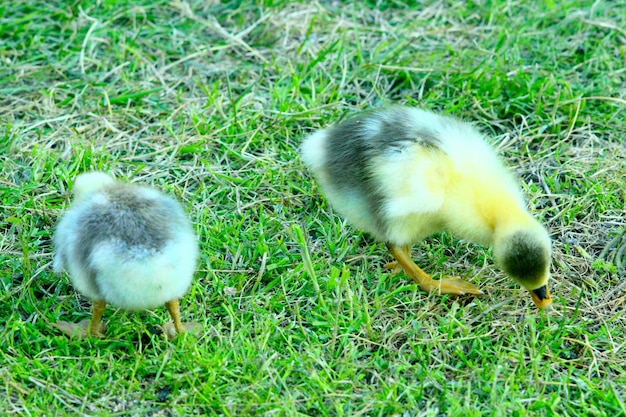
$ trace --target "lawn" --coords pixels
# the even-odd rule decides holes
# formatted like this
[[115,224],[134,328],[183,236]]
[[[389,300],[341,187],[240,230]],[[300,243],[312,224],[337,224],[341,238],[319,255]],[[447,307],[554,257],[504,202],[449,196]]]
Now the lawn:
[[[59,2],[39,0],[0,5],[0,414],[117,416],[254,415],[299,416],[626,416],[626,114],[626,1],[427,1],[409,6],[400,1],[139,1]],[[355,113],[390,102],[429,108],[471,121],[489,136],[521,183],[533,213],[546,225],[553,239],[552,310],[539,313],[525,291],[494,266],[491,250],[442,233],[414,246],[413,257],[420,266],[436,275],[458,275],[481,287],[485,296],[458,298],[426,294],[405,277],[383,268],[391,259],[386,247],[354,229],[335,214],[299,158],[298,146],[309,133]],[[74,291],[67,277],[53,274],[51,237],[58,218],[69,205],[74,176],[88,170],[102,170],[129,181],[153,185],[178,197],[193,220],[202,250],[193,286],[181,303],[183,319],[201,322],[203,332],[167,342],[153,330],[169,318],[164,308],[138,314],[107,308],[107,338],[70,340],[50,326],[58,320],[80,321],[90,316],[90,303]]]

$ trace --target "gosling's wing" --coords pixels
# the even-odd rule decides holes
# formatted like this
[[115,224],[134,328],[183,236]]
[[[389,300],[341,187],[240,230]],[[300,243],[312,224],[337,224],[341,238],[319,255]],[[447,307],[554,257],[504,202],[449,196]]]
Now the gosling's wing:
[[447,194],[451,168],[449,158],[440,150],[423,146],[415,142],[407,142],[397,149],[389,150],[371,160],[372,181],[376,183],[379,193],[383,196],[381,214],[389,218],[418,214],[434,213],[440,209]]
[[53,241],[55,252],[53,263],[53,271],[58,274],[62,273],[67,270],[68,252],[73,251],[73,238],[75,234],[74,228],[75,218],[74,212],[72,210],[68,210],[63,216],[57,225],[54,232]]
[[422,110],[403,107],[393,107],[373,114],[366,125],[369,133],[367,140],[370,144],[368,165],[372,178],[383,198],[383,205],[381,213],[387,217],[398,217],[414,214],[435,213],[442,205],[445,198],[452,168],[450,160],[444,150],[445,137],[441,136],[442,124],[446,122],[446,118]]
[[388,226],[387,219],[412,213],[425,213],[435,211],[441,206],[445,193],[443,186],[445,179],[440,166],[442,157],[439,140],[436,134],[436,116],[430,113],[399,107],[365,113],[345,120],[333,127],[316,132],[307,138],[301,147],[303,161],[313,171],[325,194],[334,207],[358,227],[382,239]]

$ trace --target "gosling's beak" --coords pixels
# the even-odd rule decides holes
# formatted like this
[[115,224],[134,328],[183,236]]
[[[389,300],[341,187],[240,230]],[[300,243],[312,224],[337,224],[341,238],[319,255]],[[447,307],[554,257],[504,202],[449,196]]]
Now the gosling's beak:
[[550,307],[552,303],[550,292],[546,285],[542,286],[542,287],[529,291],[532,299],[536,306],[540,309],[546,309]]

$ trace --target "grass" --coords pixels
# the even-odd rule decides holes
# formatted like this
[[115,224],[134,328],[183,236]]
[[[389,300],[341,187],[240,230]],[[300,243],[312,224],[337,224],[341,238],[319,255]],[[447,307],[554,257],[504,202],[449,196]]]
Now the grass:
[[[625,230],[626,44],[624,2],[567,1],[534,3],[497,0],[486,2],[427,1],[412,8],[396,1],[363,2],[188,2],[106,0],[98,3],[28,1],[0,7],[0,273],[0,412],[22,415],[141,415],[482,416],[626,416]],[[465,276],[484,290],[486,297],[457,299],[424,294],[402,274],[392,275],[382,267],[390,258],[384,246],[343,223],[333,212],[298,158],[297,146],[308,133],[366,108],[392,102],[421,106],[470,119],[491,136],[523,184],[533,211],[547,225],[554,240],[552,290],[556,305],[547,313],[536,312],[527,294],[494,267],[490,250],[441,233],[415,246],[414,258],[427,271]],[[182,303],[183,317],[204,323],[204,333],[167,343],[151,331],[168,317],[164,309],[134,314],[107,308],[107,339],[71,341],[50,328],[51,322],[89,318],[89,302],[75,293],[67,278],[51,273],[51,233],[69,201],[69,189],[77,173],[96,169],[167,190],[181,199],[195,223],[202,251],[194,284]]]

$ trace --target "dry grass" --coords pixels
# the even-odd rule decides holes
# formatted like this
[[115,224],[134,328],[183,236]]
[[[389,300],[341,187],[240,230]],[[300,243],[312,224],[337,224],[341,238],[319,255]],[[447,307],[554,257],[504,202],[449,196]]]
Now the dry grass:
[[[478,2],[430,1],[410,9],[399,2],[366,2],[362,7],[335,1],[297,3],[141,1],[130,4],[113,0],[89,6],[31,2],[0,9],[0,221],[1,333],[0,410],[25,415],[59,414],[106,415],[555,415],[625,415],[625,272],[626,84],[623,2],[545,2],[542,7],[513,1]],[[425,295],[401,275],[389,275],[382,266],[390,259],[383,246],[358,233],[334,215],[298,159],[297,147],[307,133],[355,112],[390,101],[436,109],[472,120],[491,135],[524,184],[531,206],[548,227],[554,240],[552,289],[556,306],[547,314],[536,313],[526,295],[494,267],[489,250],[442,234],[416,246],[415,259],[428,271],[471,277],[488,295],[472,300]],[[138,314],[107,310],[108,340],[69,341],[49,328],[51,321],[86,318],[89,304],[76,295],[66,278],[52,275],[50,237],[60,213],[66,208],[74,175],[94,168],[165,189],[181,198],[196,224],[203,251],[195,283],[185,300],[183,314],[205,324],[203,336],[165,343],[149,331],[167,315],[163,310]]]

